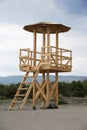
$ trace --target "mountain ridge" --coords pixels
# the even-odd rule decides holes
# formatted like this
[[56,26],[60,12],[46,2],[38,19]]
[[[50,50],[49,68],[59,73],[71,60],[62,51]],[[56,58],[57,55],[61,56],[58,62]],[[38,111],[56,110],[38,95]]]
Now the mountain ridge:
[[[23,75],[20,75],[16,76],[4,76],[6,77],[0,76],[0,84],[8,85],[11,84],[16,84],[22,81],[22,80],[24,76]],[[79,81],[87,80],[87,76],[64,76],[60,75],[62,76],[59,75],[59,81],[62,82],[69,82],[76,81],[81,80]],[[51,75],[50,78],[51,82],[55,80],[55,76]],[[41,82],[41,78],[42,80],[41,76],[38,76],[37,78],[38,82]]]

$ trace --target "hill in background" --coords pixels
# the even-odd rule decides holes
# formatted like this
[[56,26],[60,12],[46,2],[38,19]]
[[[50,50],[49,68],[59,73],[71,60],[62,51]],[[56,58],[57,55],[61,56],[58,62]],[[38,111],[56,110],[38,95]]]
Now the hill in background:
[[[21,76],[12,76],[0,77],[0,84],[6,84],[4,85],[8,84],[7,85],[14,83],[15,84],[21,82],[23,78],[22,74]],[[61,82],[65,81],[63,82],[69,82],[76,81],[81,80],[79,81],[87,80],[87,76],[59,76],[59,81]],[[50,77],[51,82],[54,81],[54,77],[52,74]],[[41,76],[38,76],[37,78],[38,82],[41,82]]]

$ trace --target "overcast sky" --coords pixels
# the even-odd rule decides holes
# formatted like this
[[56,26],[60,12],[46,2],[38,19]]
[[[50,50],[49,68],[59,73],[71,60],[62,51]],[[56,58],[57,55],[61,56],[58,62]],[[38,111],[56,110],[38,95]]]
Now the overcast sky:
[[[0,76],[17,75],[23,75],[24,73],[19,70],[19,49],[22,48],[32,48],[32,34],[23,30],[23,26],[27,24],[31,24],[36,23],[42,21],[46,21],[60,23],[71,27],[70,31],[65,33],[61,33],[59,41],[60,47],[65,48],[72,50],[73,54],[73,67],[72,72],[63,74],[60,75],[70,75],[87,76],[87,0],[0,0]],[[38,44],[38,48],[39,50],[39,46]]]

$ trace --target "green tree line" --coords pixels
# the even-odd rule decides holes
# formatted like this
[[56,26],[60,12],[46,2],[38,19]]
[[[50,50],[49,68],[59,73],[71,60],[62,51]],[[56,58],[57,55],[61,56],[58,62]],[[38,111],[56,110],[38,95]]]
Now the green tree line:
[[[83,80],[85,81],[73,81],[69,83],[63,82],[59,82],[58,84],[59,90],[59,94],[60,94],[65,97],[83,97],[87,96],[87,80]],[[18,87],[19,87],[20,83],[16,84],[12,84],[8,85],[0,84],[0,99],[6,99],[9,98],[7,99],[13,98],[16,92]],[[31,92],[30,97],[32,97],[32,93]]]
[[20,84],[20,83],[16,84],[12,84],[8,85],[0,84],[0,99],[5,99],[9,98],[9,99],[14,97],[15,94]]
[[87,96],[87,80],[83,80],[85,81],[73,81],[70,83],[63,82],[59,82],[59,94],[62,94],[62,96],[69,97],[83,97]]

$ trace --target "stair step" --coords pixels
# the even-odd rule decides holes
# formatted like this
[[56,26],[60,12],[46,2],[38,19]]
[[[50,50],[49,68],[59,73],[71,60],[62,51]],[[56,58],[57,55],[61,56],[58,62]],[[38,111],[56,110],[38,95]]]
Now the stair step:
[[12,101],[12,103],[21,103],[23,101],[17,101],[19,100],[15,101]]
[[14,96],[18,97],[24,97],[26,95],[24,94],[18,94]]
[[18,88],[18,90],[28,90],[28,88]]
[[22,84],[30,84],[32,82],[22,82]]

